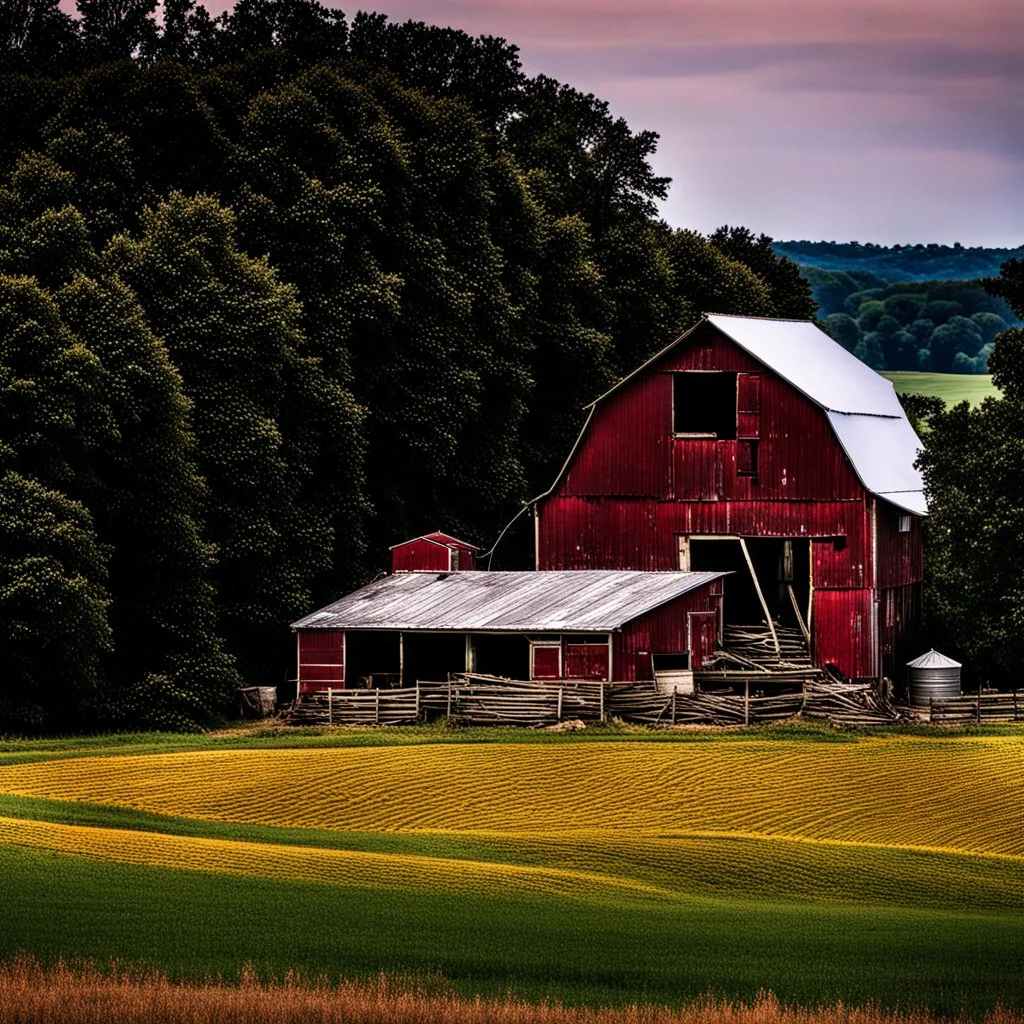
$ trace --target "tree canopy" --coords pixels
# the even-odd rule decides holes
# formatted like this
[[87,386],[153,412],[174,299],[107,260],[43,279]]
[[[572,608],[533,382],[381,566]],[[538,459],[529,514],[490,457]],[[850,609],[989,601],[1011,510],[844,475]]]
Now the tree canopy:
[[[52,0],[0,0],[0,550],[0,645],[10,670],[0,684],[0,728],[53,728],[63,721],[183,728],[225,709],[239,683],[280,683],[292,659],[288,622],[374,576],[386,563],[388,544],[440,527],[487,545],[527,500],[548,486],[581,426],[584,405],[691,324],[702,311],[811,317],[815,306],[795,267],[746,228],[726,227],[708,238],[663,224],[656,211],[670,184],[652,168],[658,135],[630,127],[605,101],[552,79],[523,73],[514,44],[361,12],[352,19],[313,0],[242,0],[215,18],[196,0],[79,0],[72,14]],[[497,556],[506,567],[528,564],[528,544],[510,537]]]

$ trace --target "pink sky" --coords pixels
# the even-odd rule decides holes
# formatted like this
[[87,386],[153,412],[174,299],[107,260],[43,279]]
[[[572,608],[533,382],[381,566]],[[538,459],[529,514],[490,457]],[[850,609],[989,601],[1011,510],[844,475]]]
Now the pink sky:
[[[519,45],[525,71],[547,74],[604,98],[635,129],[653,129],[662,135],[655,170],[674,179],[663,214],[671,224],[709,231],[723,223],[742,224],[775,237],[872,241],[883,243],[929,241],[1000,246],[1024,245],[1024,0],[633,0],[380,0],[372,7],[396,20],[412,19],[500,36]],[[358,8],[328,0],[351,15]],[[211,11],[228,6],[209,0]]]

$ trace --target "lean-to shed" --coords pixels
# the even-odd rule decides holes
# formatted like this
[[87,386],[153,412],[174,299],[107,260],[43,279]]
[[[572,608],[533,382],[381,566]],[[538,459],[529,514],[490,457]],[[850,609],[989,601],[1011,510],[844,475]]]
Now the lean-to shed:
[[472,671],[518,679],[627,681],[652,678],[658,666],[696,669],[712,652],[721,632],[722,571],[659,572],[598,570],[538,572],[403,572],[384,577],[296,622],[299,692],[367,685],[411,685],[417,680],[443,680],[452,672]]

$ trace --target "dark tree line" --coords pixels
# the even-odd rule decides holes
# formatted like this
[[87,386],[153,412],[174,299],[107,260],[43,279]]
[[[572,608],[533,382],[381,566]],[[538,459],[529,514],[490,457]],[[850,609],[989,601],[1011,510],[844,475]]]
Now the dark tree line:
[[190,0],[79,0],[75,19],[49,0],[0,0],[0,727],[19,730],[106,725],[186,727],[227,706],[240,682],[279,683],[292,655],[287,623],[379,572],[390,543],[440,526],[486,545],[527,499],[547,486],[576,435],[583,405],[707,311],[807,317],[815,312],[808,287],[765,237],[726,227],[709,237],[668,228],[655,214],[669,183],[650,168],[658,137],[631,128],[598,98],[521,70],[514,45],[363,13],[352,20],[311,0],[244,0],[215,20]]
[[[947,410],[939,400],[919,399],[912,405],[922,426],[925,443],[921,463],[930,505],[926,528],[926,596],[930,633],[944,650],[964,663],[966,678],[972,686],[989,683],[1004,687],[1020,688],[1020,667],[1024,659],[1024,574],[1020,554],[1024,523],[1024,328],[1014,326],[998,335],[988,364],[1001,395],[972,408],[965,402]],[[1019,318],[1024,319],[1024,263],[1012,259],[1003,265],[1000,276],[983,282],[990,292],[1005,299]]]

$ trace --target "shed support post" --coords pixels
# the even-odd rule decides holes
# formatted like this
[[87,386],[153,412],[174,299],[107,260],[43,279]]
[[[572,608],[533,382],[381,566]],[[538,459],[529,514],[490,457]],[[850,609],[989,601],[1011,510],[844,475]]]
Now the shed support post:
[[600,720],[603,724],[606,720],[605,705],[605,685],[603,682],[599,684],[599,698]]
[[560,685],[558,689],[557,704],[557,720],[560,724],[562,720],[563,714],[563,689]]
[[677,688],[673,686],[671,705],[671,724],[675,727],[677,718]]
[[750,703],[749,705],[750,696],[749,692],[750,686],[749,680],[746,680],[744,684],[744,725],[749,725],[750,719]]
[[421,710],[421,700],[420,683],[417,678],[415,686],[415,719],[419,722]]
[[379,688],[374,690],[375,696],[375,724],[380,725],[380,696],[381,692]]
[[333,700],[333,688],[329,687],[327,688],[327,694],[328,725],[332,724]]
[[399,687],[401,688],[404,684],[404,670],[405,666],[404,647],[404,634],[400,631],[398,635],[399,647]]
[[761,588],[744,538],[740,537],[739,542],[750,572],[753,583],[770,631],[777,656],[781,656],[781,650],[773,621]]

